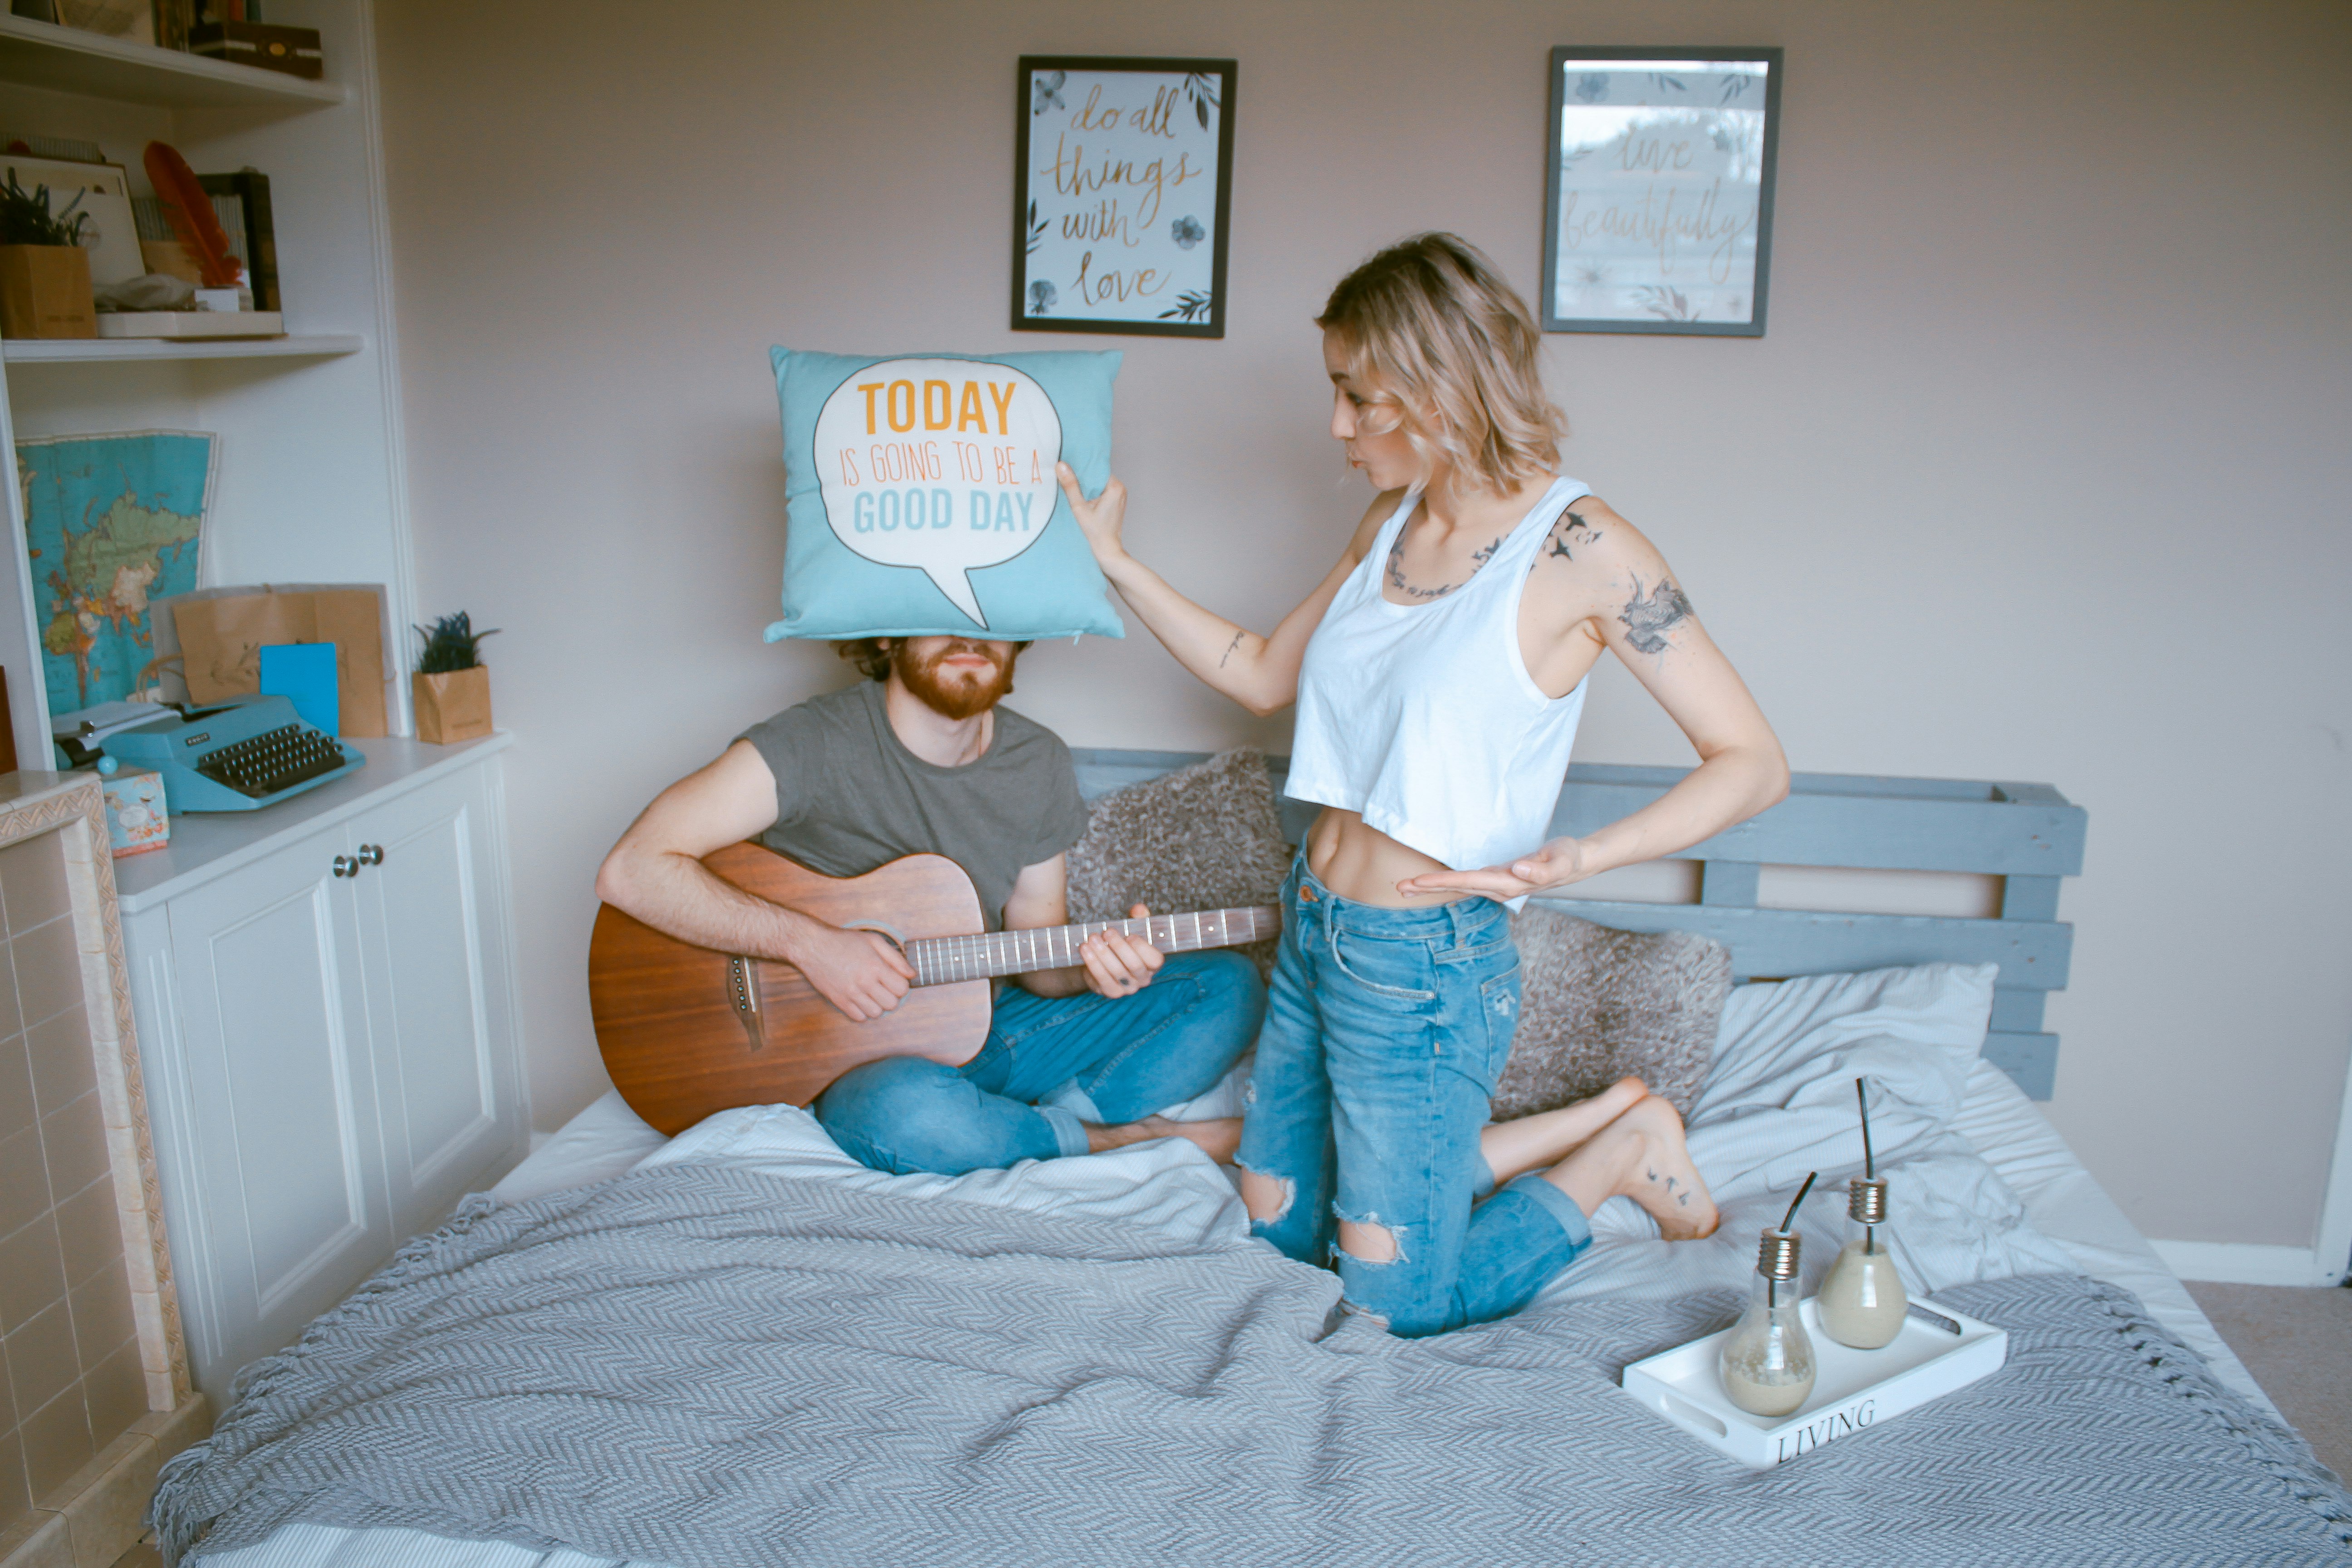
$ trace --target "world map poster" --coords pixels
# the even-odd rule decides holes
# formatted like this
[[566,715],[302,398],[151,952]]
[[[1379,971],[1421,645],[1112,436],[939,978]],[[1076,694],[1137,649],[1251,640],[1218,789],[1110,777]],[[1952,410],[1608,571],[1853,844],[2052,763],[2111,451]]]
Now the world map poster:
[[151,602],[196,588],[200,535],[216,469],[217,437],[202,432],[146,431],[21,440],[16,445],[17,478],[26,535],[48,706],[53,715],[124,699],[156,679],[149,669],[155,658]]

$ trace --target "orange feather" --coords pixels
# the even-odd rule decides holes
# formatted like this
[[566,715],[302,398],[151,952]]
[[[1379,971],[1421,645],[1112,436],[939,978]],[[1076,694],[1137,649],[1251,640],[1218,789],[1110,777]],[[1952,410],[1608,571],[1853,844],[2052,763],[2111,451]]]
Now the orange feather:
[[145,169],[175,233],[196,260],[205,288],[230,288],[241,284],[243,267],[232,253],[209,196],[180,153],[162,142],[149,142],[143,159]]

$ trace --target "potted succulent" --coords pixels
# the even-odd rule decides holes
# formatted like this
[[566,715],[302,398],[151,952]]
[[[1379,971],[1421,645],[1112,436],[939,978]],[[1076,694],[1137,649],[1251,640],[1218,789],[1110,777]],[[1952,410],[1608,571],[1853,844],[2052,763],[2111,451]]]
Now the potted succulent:
[[425,642],[412,686],[418,739],[430,743],[446,744],[490,734],[492,726],[488,674],[478,659],[478,642],[497,630],[473,631],[467,611],[437,618],[430,628],[414,627]]
[[49,189],[42,184],[26,193],[12,170],[0,192],[0,335],[11,338],[93,338],[98,336],[91,277],[80,237],[89,216],[76,211],[82,200],[79,192],[61,215],[49,213]]

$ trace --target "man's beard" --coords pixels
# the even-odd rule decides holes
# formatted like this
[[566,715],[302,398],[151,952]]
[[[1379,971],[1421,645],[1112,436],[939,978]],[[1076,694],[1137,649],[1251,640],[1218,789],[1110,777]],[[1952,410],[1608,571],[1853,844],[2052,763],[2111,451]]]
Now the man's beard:
[[[928,707],[950,720],[967,720],[990,709],[1013,690],[1013,662],[1017,655],[1010,651],[999,661],[993,651],[979,642],[956,641],[922,660],[911,655],[908,640],[901,639],[891,647],[892,667],[908,689]],[[958,670],[943,678],[937,668],[945,658],[971,652],[997,662],[991,676]]]

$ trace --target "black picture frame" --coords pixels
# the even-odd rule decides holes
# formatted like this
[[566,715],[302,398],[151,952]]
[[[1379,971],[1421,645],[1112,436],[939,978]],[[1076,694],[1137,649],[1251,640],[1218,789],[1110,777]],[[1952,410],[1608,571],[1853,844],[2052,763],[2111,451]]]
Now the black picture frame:
[[[1055,56],[1022,56],[1016,76],[1015,178],[1013,187],[1010,324],[1013,331],[1220,338],[1225,333],[1233,156],[1237,62],[1230,59]],[[1205,120],[1213,108],[1216,143],[1213,200],[1199,205],[1213,209],[1212,232],[1186,243],[1172,231],[1174,222],[1199,222],[1188,213],[1172,221],[1167,245],[1180,247],[1178,264],[1199,275],[1188,254],[1205,239],[1211,247],[1206,289],[1188,289],[1172,300],[1163,297],[1169,279],[1133,314],[1056,315],[1069,276],[1046,277],[1035,258],[1056,254],[1055,238],[1084,247],[1089,240],[1053,235],[1054,226],[1069,215],[1049,207],[1040,216],[1032,184],[1034,131],[1052,114],[1076,115],[1055,84],[1050,103],[1038,92],[1037,75],[1057,71],[1073,74],[1135,74],[1179,78],[1179,103],[1161,107]],[[1088,261],[1082,261],[1074,282],[1088,292],[1100,282]],[[1156,233],[1160,217],[1155,208],[1150,253],[1164,255]],[[1109,221],[1107,212],[1077,217],[1077,221]],[[1041,284],[1047,293],[1032,293]]]
[[[1780,47],[1738,47],[1560,46],[1549,51],[1545,140],[1546,195],[1539,316],[1545,331],[1759,337],[1765,334],[1784,52]],[[1612,266],[1589,262],[1590,279],[1571,273],[1568,285],[1581,302],[1601,287],[1622,289],[1625,297],[1610,313],[1571,313],[1562,309],[1563,199],[1582,196],[1564,176],[1564,165],[1572,162],[1565,116],[1573,110],[1611,108],[1608,88],[1593,96],[1593,80],[1646,74],[1654,79],[1642,89],[1666,101],[1635,107],[1672,108],[1671,88],[1658,84],[1697,78],[1687,65],[1718,62],[1763,63],[1762,119],[1753,231],[1753,270],[1743,290],[1746,319],[1699,317],[1703,308],[1675,286],[1663,261],[1658,278],[1635,284],[1639,270],[1622,279],[1610,276]],[[1644,243],[1651,243],[1657,212],[1654,184],[1638,219],[1624,208],[1606,215],[1642,226]],[[1733,89],[1726,73],[1722,92],[1694,95],[1689,110],[1723,116]],[[1609,62],[1603,72],[1581,73],[1573,94],[1568,79],[1571,62]],[[1711,204],[1684,221],[1717,222]],[[1636,167],[1629,127],[1623,163]],[[1666,213],[1684,190],[1669,190]],[[1723,297],[1718,290],[1707,302],[1720,307]],[[1646,73],[1632,68],[1643,63],[1657,68]],[[1604,233],[1625,232],[1603,222]]]

